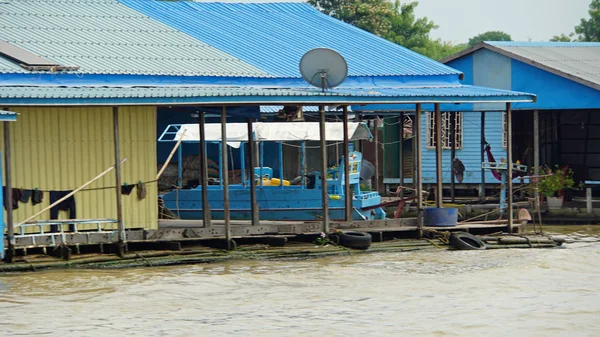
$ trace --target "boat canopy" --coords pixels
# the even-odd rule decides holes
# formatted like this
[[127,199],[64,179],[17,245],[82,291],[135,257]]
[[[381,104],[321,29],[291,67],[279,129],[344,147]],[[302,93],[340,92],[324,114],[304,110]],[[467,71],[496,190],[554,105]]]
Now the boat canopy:
[[[320,140],[320,131],[318,122],[257,122],[252,124],[256,141],[316,141]],[[248,125],[245,123],[227,123],[227,144],[238,149],[240,142],[246,142],[248,139]],[[187,142],[199,142],[199,128],[198,124],[181,124],[172,141],[177,141],[183,136],[182,141]],[[373,136],[365,122],[352,122],[348,124],[349,140],[373,139]],[[326,122],[326,141],[343,141],[343,122]],[[205,140],[209,142],[217,142],[221,141],[221,123],[211,123],[206,125],[205,136]]]

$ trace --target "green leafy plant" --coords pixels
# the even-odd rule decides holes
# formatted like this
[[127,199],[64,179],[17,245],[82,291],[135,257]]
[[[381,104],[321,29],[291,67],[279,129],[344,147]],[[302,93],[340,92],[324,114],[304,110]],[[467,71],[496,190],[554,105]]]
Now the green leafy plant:
[[549,175],[539,182],[539,190],[544,196],[549,197],[560,197],[563,190],[577,190],[581,188],[576,184],[573,177],[573,170],[569,168],[565,167],[560,167],[556,164],[554,168],[548,167],[544,167],[544,171]]
[[316,238],[314,242],[315,244],[319,245],[324,246],[331,243],[327,236],[324,232],[321,232],[319,237]]

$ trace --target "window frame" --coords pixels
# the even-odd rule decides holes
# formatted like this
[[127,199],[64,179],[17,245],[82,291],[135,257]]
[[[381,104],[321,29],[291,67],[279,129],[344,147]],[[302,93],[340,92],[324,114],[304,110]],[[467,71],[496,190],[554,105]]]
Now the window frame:
[[[442,150],[452,150],[450,136],[448,129],[450,129],[451,122],[449,116],[454,113],[455,119],[455,128],[454,132],[456,145],[455,150],[463,149],[463,112],[441,112],[442,132]],[[431,149],[435,149],[435,112],[426,112],[426,148]]]

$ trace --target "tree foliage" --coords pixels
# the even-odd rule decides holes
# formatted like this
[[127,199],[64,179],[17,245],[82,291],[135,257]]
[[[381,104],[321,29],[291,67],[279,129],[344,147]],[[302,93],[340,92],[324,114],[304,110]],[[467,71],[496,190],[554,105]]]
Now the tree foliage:
[[310,4],[324,13],[393,42],[432,58],[439,60],[462,49],[462,45],[456,46],[440,40],[432,40],[429,35],[432,30],[438,28],[434,22],[425,17],[417,18],[414,12],[419,3],[415,1],[402,3],[398,0],[392,2],[388,0],[307,0]]
[[588,12],[590,16],[588,20],[582,18],[579,25],[575,27],[575,31],[579,36],[579,41],[592,42],[600,42],[600,0],[592,0],[590,4]]
[[553,36],[550,40],[550,41],[555,42],[569,42],[573,41],[573,39],[574,33],[570,33],[569,35],[564,34]]
[[562,34],[551,38],[550,41],[559,42],[569,42],[573,41],[592,42],[600,42],[600,0],[592,0],[589,6],[589,10],[588,12],[590,16],[588,19],[582,18],[579,25],[575,26],[575,32],[568,35]]
[[508,34],[504,32],[500,31],[490,31],[483,33],[473,37],[469,39],[468,44],[469,46],[473,46],[479,43],[486,41],[512,41],[512,37]]

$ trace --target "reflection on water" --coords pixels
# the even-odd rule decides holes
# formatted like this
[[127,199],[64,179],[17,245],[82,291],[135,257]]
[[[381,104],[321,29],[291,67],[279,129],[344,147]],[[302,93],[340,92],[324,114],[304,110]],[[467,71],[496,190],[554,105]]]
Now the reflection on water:
[[5,275],[0,277],[0,336],[64,335],[87,336],[365,336],[600,336],[600,242],[600,227],[549,227],[552,232],[567,234],[576,241],[563,249],[541,250],[533,249],[466,252],[449,251],[371,254],[298,261],[237,261],[217,264],[124,270],[56,271]]

